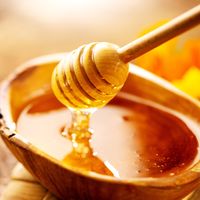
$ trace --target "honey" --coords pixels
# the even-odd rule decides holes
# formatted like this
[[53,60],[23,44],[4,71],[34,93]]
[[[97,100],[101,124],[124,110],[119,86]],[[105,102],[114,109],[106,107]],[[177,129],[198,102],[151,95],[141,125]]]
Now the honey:
[[[32,143],[45,152],[59,160],[63,165],[72,167],[74,170],[89,171],[121,178],[148,177],[154,177],[173,176],[180,173],[194,164],[198,156],[198,140],[189,123],[190,119],[183,118],[174,112],[134,97],[133,95],[127,95],[122,92],[103,108],[98,110],[91,116],[90,124],[91,130],[86,122],[86,137],[75,138],[75,144],[72,140],[72,134],[64,137],[60,134],[71,128],[71,112],[59,103],[52,93],[37,97],[28,102],[19,114],[17,122],[17,131],[29,139]],[[76,145],[80,145],[78,149]]]

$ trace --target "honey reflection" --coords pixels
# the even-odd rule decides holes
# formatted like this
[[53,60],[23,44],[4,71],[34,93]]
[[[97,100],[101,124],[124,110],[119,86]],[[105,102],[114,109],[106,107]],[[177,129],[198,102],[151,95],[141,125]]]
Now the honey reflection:
[[90,143],[91,135],[92,137],[92,132],[89,128],[89,124],[90,114],[88,113],[84,113],[80,111],[76,111],[72,113],[72,125],[67,131],[65,127],[64,132],[69,139],[71,140],[72,144],[72,151],[65,156],[62,162],[63,165],[72,167],[73,168],[77,170],[94,172],[105,175],[114,176],[119,177],[118,173],[114,167],[111,166],[109,162],[105,161],[105,162],[100,159],[94,151]]

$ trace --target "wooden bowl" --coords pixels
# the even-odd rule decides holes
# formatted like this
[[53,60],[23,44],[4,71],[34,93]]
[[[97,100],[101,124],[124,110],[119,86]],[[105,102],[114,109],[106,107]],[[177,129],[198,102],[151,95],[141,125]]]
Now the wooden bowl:
[[[52,55],[36,59],[29,62],[22,66],[5,80],[1,86],[0,106],[2,115],[0,120],[1,124],[1,136],[8,147],[20,162],[25,166],[27,170],[39,180],[43,186],[47,188],[61,199],[94,200],[147,200],[170,200],[181,199],[190,193],[200,185],[200,163],[199,161],[191,167],[178,175],[170,177],[154,178],[141,178],[121,179],[92,173],[78,172],[66,167],[62,166],[58,160],[45,153],[32,144],[25,138],[15,131],[15,127],[16,113],[21,110],[26,102],[31,96],[36,95],[43,89],[50,89],[50,80],[52,71],[55,66],[62,58],[66,54]],[[157,103],[161,105],[179,112],[186,116],[190,117],[193,122],[197,123],[200,131],[200,104],[197,100],[193,99],[175,88],[170,84],[165,81],[146,71],[135,66],[133,66],[127,81],[123,89],[123,91],[146,99]]]

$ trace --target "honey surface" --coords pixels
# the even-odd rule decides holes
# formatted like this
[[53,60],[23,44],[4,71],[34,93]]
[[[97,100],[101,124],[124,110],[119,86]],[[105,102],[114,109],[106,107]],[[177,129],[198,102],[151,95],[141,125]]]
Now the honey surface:
[[196,137],[187,125],[181,120],[172,114],[149,105],[144,104],[137,101],[132,98],[128,98],[122,93],[103,108],[95,112],[91,119],[91,127],[94,133],[89,141],[86,141],[88,148],[88,155],[82,157],[73,152],[71,139],[62,137],[60,133],[62,132],[65,125],[70,126],[71,113],[59,103],[52,94],[41,96],[28,103],[20,114],[17,123],[17,129],[19,133],[23,135],[39,148],[54,157],[60,160],[63,164],[73,166],[82,170],[86,170],[118,177],[122,178],[143,177],[153,177],[172,176],[177,174],[191,165],[194,161],[198,152],[198,142]]

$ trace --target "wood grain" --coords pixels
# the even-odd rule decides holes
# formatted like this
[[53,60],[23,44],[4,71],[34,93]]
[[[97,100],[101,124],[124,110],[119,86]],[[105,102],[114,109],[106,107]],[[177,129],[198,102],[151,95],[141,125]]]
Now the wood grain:
[[[0,199],[1,200],[14,200],[12,199],[19,200],[60,200],[57,198],[46,189],[42,186],[40,184],[21,164],[17,164],[17,165],[14,169],[11,175],[11,179],[3,194]],[[182,200],[198,200],[200,197],[200,190],[197,190],[187,197]]]
[[129,65],[121,61],[117,52],[117,47],[116,45],[104,42],[100,42],[98,43],[93,43],[86,45],[84,45],[70,53],[57,66],[54,71],[52,78],[52,86],[54,93],[59,101],[61,101],[64,105],[74,109],[79,108],[79,109],[96,108],[102,107],[110,101],[119,91],[122,87],[126,80],[128,75]]
[[5,187],[9,181],[10,179],[10,174],[13,168],[16,163],[16,159],[14,157],[7,148],[3,142],[1,138],[0,141],[0,197]]
[[11,176],[11,180],[8,185],[6,189],[0,199],[3,200],[58,200],[55,196],[50,193],[46,188],[42,187],[38,181],[34,178],[31,175],[28,171],[24,169],[21,164],[18,164],[13,171]]

